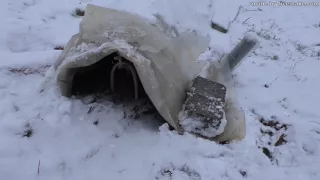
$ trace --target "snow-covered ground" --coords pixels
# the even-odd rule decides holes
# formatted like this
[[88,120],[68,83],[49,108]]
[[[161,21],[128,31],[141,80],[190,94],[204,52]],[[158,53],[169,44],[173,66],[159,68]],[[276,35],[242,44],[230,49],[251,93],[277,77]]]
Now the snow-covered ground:
[[[66,0],[0,0],[0,7],[0,154],[0,180],[36,179],[51,180],[127,179],[148,180],[156,179],[189,180],[241,179],[264,180],[316,180],[320,179],[320,110],[317,104],[320,100],[320,22],[317,18],[320,13],[320,6],[253,6],[246,0],[213,1],[208,0]],[[163,15],[168,22],[177,26],[179,30],[193,30],[211,37],[211,46],[222,51],[229,51],[245,33],[250,32],[260,37],[260,47],[238,67],[234,73],[235,84],[239,99],[246,113],[247,134],[244,140],[224,145],[218,144],[186,134],[180,135],[168,130],[167,125],[157,126],[153,117],[130,118],[131,111],[124,113],[122,106],[107,101],[102,104],[88,104],[76,99],[68,99],[61,96],[56,86],[46,74],[50,75],[50,67],[61,51],[53,49],[58,46],[63,46],[77,30],[81,17],[71,15],[76,8],[84,8],[88,3],[130,11],[152,19],[152,14],[157,13]],[[210,19],[218,20],[221,25],[225,26],[232,21],[228,34],[222,34],[210,28]],[[45,83],[48,88],[42,89]]]

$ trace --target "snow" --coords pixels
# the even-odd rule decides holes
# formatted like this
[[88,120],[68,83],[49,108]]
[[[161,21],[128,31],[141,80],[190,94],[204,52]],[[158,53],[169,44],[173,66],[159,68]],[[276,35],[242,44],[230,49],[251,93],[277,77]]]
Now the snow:
[[211,21],[215,23],[216,23],[221,26],[225,29],[228,30],[229,26],[229,24],[232,20],[233,17],[232,16],[233,14],[231,13],[235,11],[233,9],[229,10],[226,13],[226,9],[230,9],[229,3],[230,5],[230,0],[226,0],[224,1],[214,1],[213,6],[213,13]]
[[148,60],[136,52],[136,48],[135,48],[123,40],[115,40],[113,41],[108,42],[101,44],[103,45],[98,46],[95,44],[91,43],[87,44],[88,43],[82,43],[76,47],[71,48],[66,57],[62,62],[60,67],[59,65],[59,71],[63,66],[63,65],[72,63],[80,60],[84,57],[89,55],[90,54],[97,54],[103,50],[105,49],[109,49],[113,50],[114,49],[118,49],[122,51],[118,53],[120,53],[125,57],[135,57],[134,59],[136,63],[140,63]]
[[[71,180],[94,179],[147,179],[200,179],[204,180],[223,179],[299,180],[303,179],[316,180],[320,179],[320,113],[317,104],[320,100],[320,90],[319,21],[315,18],[320,12],[319,6],[251,6],[248,0],[239,1],[230,0],[228,6],[235,14],[240,4],[243,8],[226,35],[209,28],[214,6],[220,1],[170,0],[139,0],[135,1],[125,0],[54,0],[1,0],[0,4],[1,26],[0,35],[0,179],[15,180],[22,179],[31,180],[38,179],[53,180],[60,179]],[[199,33],[209,35],[212,39],[210,45],[228,53],[248,31],[260,37],[260,48],[256,49],[233,73],[238,98],[246,114],[247,132],[245,140],[223,145],[199,138],[189,134],[180,135],[174,131],[169,131],[166,124],[159,127],[153,117],[146,116],[136,119],[124,118],[124,107],[108,102],[87,105],[75,98],[68,99],[61,96],[52,77],[50,66],[62,51],[52,50],[59,45],[65,45],[73,34],[77,33],[81,17],[70,16],[74,8],[84,8],[87,3],[105,6],[137,13],[147,18],[154,18],[152,14],[159,13],[168,22],[177,26],[177,30],[194,30]],[[281,135],[285,136],[285,142],[275,146]],[[132,113],[128,110],[127,117]],[[46,87],[43,91],[44,82]]]

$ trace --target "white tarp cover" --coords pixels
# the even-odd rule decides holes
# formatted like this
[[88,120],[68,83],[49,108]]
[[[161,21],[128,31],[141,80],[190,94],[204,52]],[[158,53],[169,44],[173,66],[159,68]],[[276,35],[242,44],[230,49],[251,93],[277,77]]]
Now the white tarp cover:
[[[188,33],[183,33],[174,38],[168,37],[164,32],[152,25],[146,20],[139,16],[126,12],[100,7],[93,5],[88,5],[85,11],[85,15],[80,25],[80,32],[72,37],[59,57],[54,64],[55,69],[57,72],[57,79],[62,95],[67,96],[71,95],[73,77],[79,67],[85,67],[93,64],[114,52],[118,52],[120,55],[133,63],[144,88],[150,99],[159,112],[166,121],[179,132],[184,132],[179,123],[179,115],[186,97],[186,89],[191,81],[199,74],[209,79],[214,80],[225,84],[224,74],[218,72],[221,68],[205,61],[197,61],[199,55],[205,51],[209,44],[208,38]],[[228,109],[226,109],[226,114],[227,124],[223,133],[216,137],[215,140],[221,141],[237,139],[242,139],[245,135],[245,123],[243,113],[234,104],[235,98],[230,96]],[[228,95],[232,94],[233,88],[228,89]],[[227,68],[224,72],[230,73]]]

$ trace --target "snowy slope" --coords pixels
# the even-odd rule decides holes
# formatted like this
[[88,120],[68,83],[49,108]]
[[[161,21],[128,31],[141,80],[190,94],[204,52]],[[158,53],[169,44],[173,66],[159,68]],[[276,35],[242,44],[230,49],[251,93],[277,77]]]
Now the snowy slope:
[[[240,179],[283,180],[320,179],[320,112],[317,104],[320,100],[320,39],[320,22],[315,18],[320,12],[320,6],[290,7],[250,6],[249,2],[243,1],[229,0],[230,10],[220,11],[230,17],[237,14],[238,5],[242,5],[239,14],[230,27],[228,34],[222,34],[210,29],[210,20],[224,15],[212,13],[216,8],[228,8],[226,3],[219,7],[220,1],[173,0],[91,0],[1,0],[0,5],[0,99],[0,179],[6,180],[35,179],[53,180],[126,179],[149,180],[156,179],[189,180]],[[246,112],[247,128],[247,136],[243,141],[222,145],[188,135],[178,135],[173,131],[169,131],[166,125],[159,126],[153,117],[130,118],[132,111],[124,112],[122,106],[107,101],[95,104],[86,104],[79,100],[61,97],[55,83],[50,78],[51,72],[50,67],[61,51],[53,49],[57,46],[63,46],[77,30],[81,17],[71,16],[75,8],[84,8],[88,3],[126,10],[152,19],[152,13],[162,14],[168,22],[177,26],[179,30],[193,30],[211,37],[211,46],[223,51],[229,51],[246,32],[255,33],[261,40],[260,46],[234,73],[235,83],[239,99]],[[225,18],[222,23],[231,19]]]

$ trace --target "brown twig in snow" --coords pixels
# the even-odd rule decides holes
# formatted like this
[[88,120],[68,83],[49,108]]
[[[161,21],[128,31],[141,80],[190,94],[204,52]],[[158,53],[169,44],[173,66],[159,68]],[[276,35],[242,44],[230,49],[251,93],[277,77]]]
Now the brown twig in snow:
[[239,6],[237,13],[234,18],[229,24],[228,30],[230,26],[233,22],[235,22],[235,21],[238,17],[240,13],[240,10],[244,8],[241,6]]
[[265,84],[265,87],[268,88],[278,79],[278,77],[276,78],[269,84]]
[[40,159],[38,163],[37,175],[39,176],[40,174]]
[[250,16],[249,18],[248,18],[244,21],[241,23],[243,24],[251,18]]

